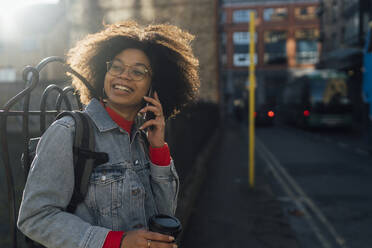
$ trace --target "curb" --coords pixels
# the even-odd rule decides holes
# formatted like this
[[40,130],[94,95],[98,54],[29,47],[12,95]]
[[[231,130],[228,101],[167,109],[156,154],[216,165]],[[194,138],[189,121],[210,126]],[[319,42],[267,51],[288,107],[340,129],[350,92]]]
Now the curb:
[[214,149],[220,140],[222,132],[221,133],[222,128],[220,124],[214,132],[214,133],[204,148],[195,159],[195,163],[191,171],[184,181],[184,189],[180,191],[178,205],[176,215],[180,220],[182,224],[182,230],[177,239],[180,241],[182,240],[184,231],[186,230],[188,223],[192,213],[193,207],[199,194],[201,187],[206,175],[207,169],[207,162],[211,155]]

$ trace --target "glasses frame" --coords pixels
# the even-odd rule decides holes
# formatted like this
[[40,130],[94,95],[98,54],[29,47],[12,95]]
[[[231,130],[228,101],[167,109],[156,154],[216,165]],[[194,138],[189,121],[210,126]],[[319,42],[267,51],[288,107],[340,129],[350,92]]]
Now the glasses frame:
[[[120,63],[124,66],[123,70],[118,74],[116,75],[111,72],[110,72],[112,65],[114,61],[115,60],[110,60],[112,61],[106,61],[106,72],[115,77],[119,77],[121,75],[125,72],[125,67],[130,68],[134,67],[132,66],[134,65],[130,65],[124,64],[122,62],[118,62]],[[139,81],[144,79],[146,76],[146,75],[150,74],[151,76],[151,71],[148,69],[147,69],[145,65],[141,65],[143,66],[145,70],[145,74],[142,78],[138,79],[134,79],[130,72],[128,75],[129,75],[131,80],[135,81]]]

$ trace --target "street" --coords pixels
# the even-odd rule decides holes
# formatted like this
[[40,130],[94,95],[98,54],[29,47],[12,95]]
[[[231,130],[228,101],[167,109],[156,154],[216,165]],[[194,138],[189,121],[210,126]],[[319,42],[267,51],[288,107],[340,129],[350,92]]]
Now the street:
[[[370,248],[372,244],[372,218],[371,214],[372,200],[372,156],[363,150],[362,142],[352,134],[344,131],[319,130],[309,131],[287,126],[277,125],[270,127],[256,127],[256,191],[248,190],[247,162],[247,141],[248,134],[246,125],[234,126],[229,122],[225,136],[220,147],[208,168],[210,172],[206,178],[181,244],[182,247],[242,247],[259,248],[263,247],[340,248]],[[268,186],[273,194],[272,198],[261,191]]]
[[358,146],[352,136],[341,130],[337,132],[328,132],[323,130],[313,131],[308,131],[286,126],[273,127],[256,129],[258,159],[266,159],[266,165],[272,166],[273,170],[266,168],[266,172],[272,175],[271,183],[279,200],[283,201],[283,207],[289,217],[291,225],[302,247],[351,247],[360,248],[372,246],[372,217],[371,213],[372,203],[372,157]]

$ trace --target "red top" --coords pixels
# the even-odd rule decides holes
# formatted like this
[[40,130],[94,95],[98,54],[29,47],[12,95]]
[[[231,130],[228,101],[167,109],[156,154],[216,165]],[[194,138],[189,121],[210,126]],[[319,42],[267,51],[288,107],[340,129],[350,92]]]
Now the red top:
[[105,241],[102,248],[120,248],[122,237],[124,233],[124,231],[110,231],[106,237]]
[[[169,148],[166,142],[163,147],[157,148],[149,147],[149,154],[151,162],[156,165],[161,166],[166,166],[170,164],[171,160]],[[129,121],[124,118],[112,109],[107,106],[104,107],[112,119],[117,125],[125,130],[130,134],[132,125],[133,125],[133,121]],[[107,236],[105,240],[104,244],[102,248],[120,248],[121,241],[124,231],[110,231]]]

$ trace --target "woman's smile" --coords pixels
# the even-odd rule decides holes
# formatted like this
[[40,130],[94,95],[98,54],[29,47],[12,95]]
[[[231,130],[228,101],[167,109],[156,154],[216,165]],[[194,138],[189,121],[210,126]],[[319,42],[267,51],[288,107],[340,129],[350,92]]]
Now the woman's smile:
[[129,86],[125,84],[119,83],[113,83],[112,85],[112,89],[114,90],[116,94],[119,94],[128,95],[134,92],[133,88],[132,88]]
[[123,92],[130,93],[133,91],[133,90],[128,87],[124,85],[117,84],[113,84],[113,88]]

